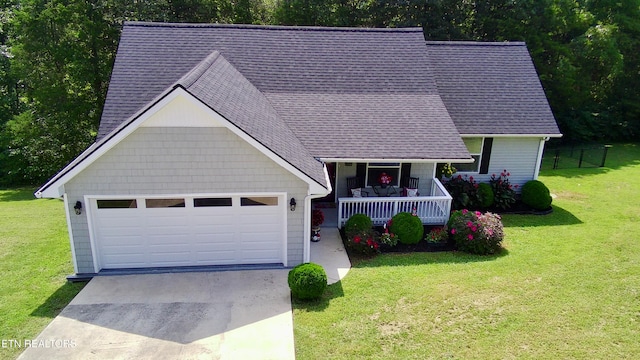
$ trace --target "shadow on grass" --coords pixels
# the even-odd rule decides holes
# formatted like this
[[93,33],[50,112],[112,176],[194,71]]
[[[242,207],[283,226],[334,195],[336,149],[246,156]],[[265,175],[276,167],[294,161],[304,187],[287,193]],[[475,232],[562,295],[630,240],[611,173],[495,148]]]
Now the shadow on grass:
[[527,227],[550,226],[557,226],[576,225],[584,223],[580,219],[568,211],[556,205],[552,205],[554,211],[549,214],[543,215],[526,215],[506,214],[502,216],[503,224],[505,228],[514,227]]
[[360,259],[354,258],[352,261],[352,268],[362,268],[392,266],[410,266],[432,264],[453,264],[472,263],[492,261],[496,260],[509,254],[508,250],[503,248],[499,252],[489,255],[477,255],[456,251],[430,252],[394,253],[385,253],[369,259]]
[[318,312],[324,311],[330,304],[331,300],[344,296],[344,292],[342,287],[341,280],[335,283],[328,286],[323,295],[320,299],[315,300],[311,300],[303,301],[305,300],[292,299],[292,305],[294,309],[305,310],[307,311]]
[[77,283],[66,282],[66,283],[49,296],[50,297],[30,314],[33,316],[51,318],[56,317],[71,301],[84,287],[88,283],[84,282],[75,282]]

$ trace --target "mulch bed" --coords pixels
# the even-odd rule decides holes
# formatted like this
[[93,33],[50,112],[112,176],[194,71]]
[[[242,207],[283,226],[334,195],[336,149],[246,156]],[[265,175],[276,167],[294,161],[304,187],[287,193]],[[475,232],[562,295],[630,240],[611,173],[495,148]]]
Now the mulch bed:
[[[408,245],[400,243],[393,247],[385,246],[383,245],[380,249],[382,253],[400,253],[423,252],[435,252],[452,251],[456,250],[455,244],[451,242],[437,243],[430,243],[424,240],[415,245]],[[538,215],[546,215],[554,212],[552,207],[546,210],[536,210],[529,207],[520,201],[517,201],[509,210],[499,210],[495,209],[487,210],[501,215],[505,214]],[[440,226],[434,226],[424,225],[424,234],[427,234],[433,229]],[[346,238],[344,233],[344,229],[340,229],[340,232],[343,242],[346,243]],[[385,232],[384,231],[383,227],[375,227],[375,230],[381,233]]]

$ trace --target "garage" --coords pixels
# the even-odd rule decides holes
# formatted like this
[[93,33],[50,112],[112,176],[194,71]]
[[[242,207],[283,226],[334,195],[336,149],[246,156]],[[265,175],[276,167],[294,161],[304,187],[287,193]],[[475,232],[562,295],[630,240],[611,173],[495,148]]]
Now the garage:
[[286,264],[286,218],[285,195],[261,194],[217,195],[146,197],[87,197],[86,203],[90,204],[90,216],[91,242],[95,252],[97,270],[106,269],[251,264]]

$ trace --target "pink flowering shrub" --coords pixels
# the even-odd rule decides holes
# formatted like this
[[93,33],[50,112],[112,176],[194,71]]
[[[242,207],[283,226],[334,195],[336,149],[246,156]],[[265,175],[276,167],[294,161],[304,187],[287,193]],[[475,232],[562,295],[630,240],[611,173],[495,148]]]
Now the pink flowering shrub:
[[345,225],[345,229],[346,241],[345,245],[353,251],[368,254],[374,254],[379,252],[380,244],[378,240],[379,235],[374,230],[372,227],[372,221],[367,215],[361,214],[355,214],[349,219]]
[[477,211],[473,212],[465,209],[454,212],[448,224],[449,232],[459,250],[470,253],[483,255],[497,253],[501,248],[501,244],[504,236],[503,227],[500,216],[491,212],[482,213]]
[[[494,194],[494,206],[499,209],[505,210],[510,208],[516,201],[516,193],[512,184],[510,184],[509,177],[511,174],[505,169],[500,175],[492,174],[490,181],[490,184]],[[517,185],[514,186],[517,188]]]

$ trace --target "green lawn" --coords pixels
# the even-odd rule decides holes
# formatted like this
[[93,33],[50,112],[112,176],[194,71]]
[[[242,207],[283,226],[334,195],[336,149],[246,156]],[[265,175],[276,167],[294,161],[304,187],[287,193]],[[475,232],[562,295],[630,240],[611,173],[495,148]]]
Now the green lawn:
[[0,190],[0,286],[0,340],[6,340],[4,347],[0,345],[0,359],[14,359],[22,350],[8,345],[12,339],[22,342],[26,339],[34,339],[42,330],[82,288],[83,284],[69,284],[64,277],[74,272],[71,260],[70,247],[62,200],[36,200],[33,196],[33,189],[20,189],[18,190]]
[[294,325],[297,359],[354,358],[397,359],[636,359],[640,352],[640,145],[617,145],[610,151],[606,168],[545,171],[540,178],[556,196],[553,214],[545,216],[504,216],[506,252],[498,256],[484,257],[453,253],[420,253],[400,255],[382,255],[370,261],[358,262],[342,282],[330,286],[319,303],[294,303]]

